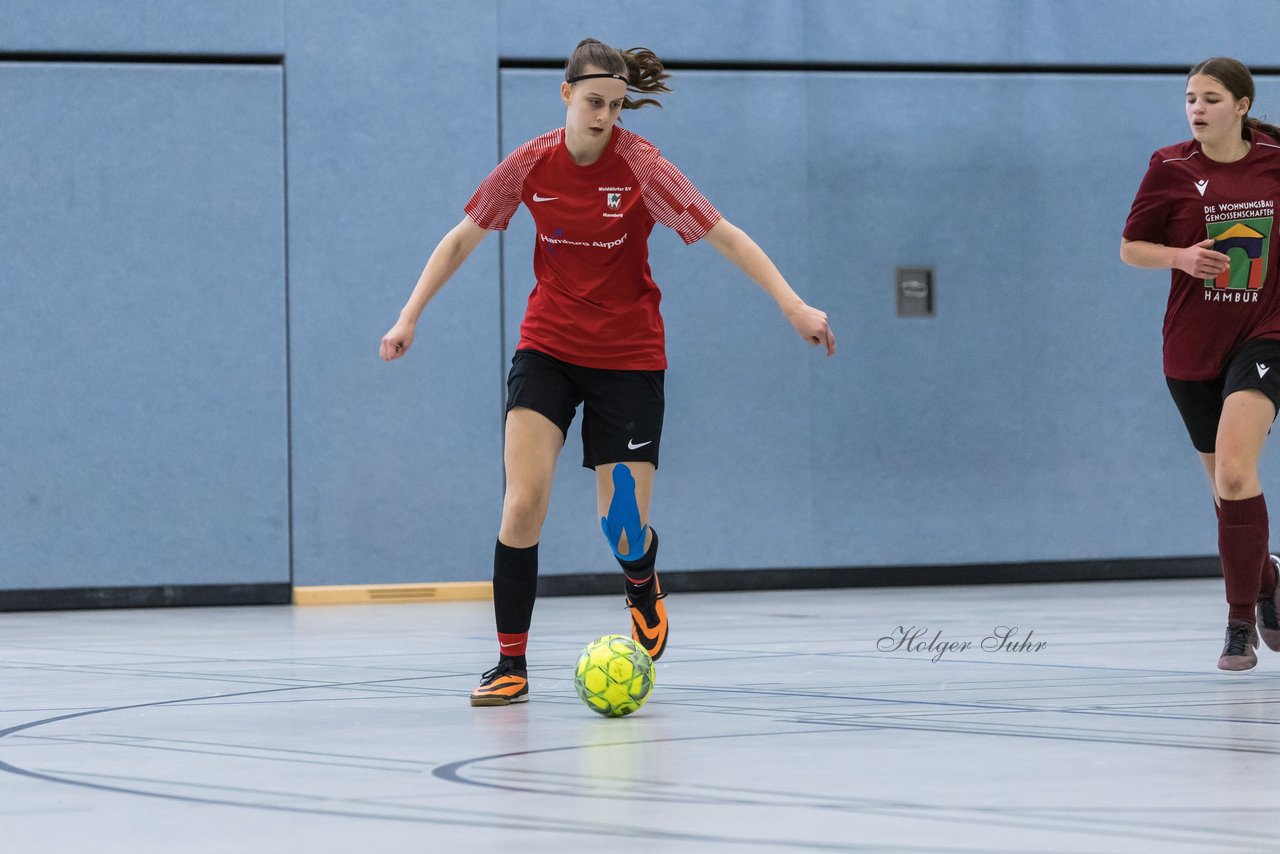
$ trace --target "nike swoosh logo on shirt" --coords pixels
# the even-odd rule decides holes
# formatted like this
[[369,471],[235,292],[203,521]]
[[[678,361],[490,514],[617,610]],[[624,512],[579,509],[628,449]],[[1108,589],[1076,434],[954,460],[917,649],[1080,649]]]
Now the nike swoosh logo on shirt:
[[549,201],[558,200],[559,197],[546,197],[540,196],[537,192],[532,197],[534,202],[545,202]]
[[636,444],[629,440],[627,445],[628,449],[633,450],[638,449],[652,443],[653,440],[648,440],[648,441]]

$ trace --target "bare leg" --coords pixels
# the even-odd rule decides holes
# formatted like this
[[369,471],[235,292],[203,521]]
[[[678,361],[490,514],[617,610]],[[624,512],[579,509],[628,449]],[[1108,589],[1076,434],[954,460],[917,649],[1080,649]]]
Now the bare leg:
[[537,546],[548,506],[556,461],[564,438],[559,428],[543,415],[522,406],[509,411],[506,421],[504,457],[506,480],[502,518],[494,559],[493,588],[495,619],[500,656],[499,665],[484,674],[480,685],[471,693],[472,706],[502,706],[526,701],[528,697],[526,646],[536,594],[538,569]]
[[1261,494],[1262,489],[1258,474],[1258,461],[1276,413],[1274,405],[1261,391],[1248,389],[1230,394],[1225,401],[1216,441],[1215,454],[1211,455],[1213,468],[1212,472],[1215,494],[1219,499],[1240,500]]
[[506,484],[499,541],[516,549],[530,547],[538,542],[549,504],[552,483],[557,459],[564,441],[564,435],[554,423],[539,413],[523,407],[515,407],[508,412],[506,421],[504,458]]

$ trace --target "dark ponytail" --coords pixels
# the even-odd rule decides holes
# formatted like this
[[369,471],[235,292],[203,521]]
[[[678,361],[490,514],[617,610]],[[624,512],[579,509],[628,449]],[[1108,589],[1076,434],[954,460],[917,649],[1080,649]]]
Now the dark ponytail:
[[[1245,130],[1250,130],[1257,131],[1271,137],[1275,141],[1280,142],[1280,127],[1246,116],[1243,126]],[[1247,136],[1245,135],[1242,130],[1242,136]]]
[[[1222,57],[1214,57],[1196,64],[1188,73],[1188,78],[1200,74],[1212,77],[1223,85],[1235,99],[1249,98],[1251,110],[1255,104],[1255,89],[1252,75],[1248,67],[1241,62],[1232,58]],[[1249,139],[1251,131],[1258,131],[1280,142],[1280,127],[1249,116],[1247,111],[1242,124],[1242,138]]]
[[[634,48],[622,52],[591,37],[580,42],[566,64],[565,80],[572,83],[574,79],[586,73],[588,67],[598,68],[607,73],[625,77],[629,92],[645,93],[666,92],[671,91],[664,81],[670,78],[657,56],[648,48]],[[633,99],[626,97],[622,109],[636,109],[649,104],[661,107],[660,103],[652,98]]]

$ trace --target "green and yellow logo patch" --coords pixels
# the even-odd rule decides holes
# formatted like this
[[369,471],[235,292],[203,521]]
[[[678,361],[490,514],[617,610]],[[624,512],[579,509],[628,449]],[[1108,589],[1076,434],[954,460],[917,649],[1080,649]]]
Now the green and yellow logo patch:
[[1259,217],[1236,220],[1207,223],[1208,237],[1215,240],[1213,250],[1229,255],[1230,267],[1213,279],[1205,279],[1206,288],[1245,290],[1256,290],[1261,288],[1265,279],[1272,229],[1273,217]]

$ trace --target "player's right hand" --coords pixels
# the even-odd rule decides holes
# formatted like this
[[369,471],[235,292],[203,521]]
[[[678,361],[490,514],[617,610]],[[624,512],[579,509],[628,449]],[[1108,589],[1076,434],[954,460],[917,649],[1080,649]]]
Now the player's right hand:
[[1215,244],[1215,239],[1209,238],[1194,245],[1177,251],[1175,258],[1175,267],[1194,277],[1202,279],[1212,279],[1230,267],[1230,259],[1226,254],[1215,251],[1211,248]]
[[408,351],[414,340],[414,325],[405,323],[403,320],[398,322],[382,337],[380,348],[380,356],[383,361],[390,361],[400,358]]

